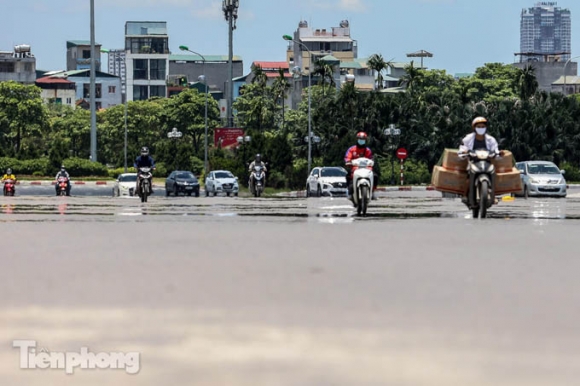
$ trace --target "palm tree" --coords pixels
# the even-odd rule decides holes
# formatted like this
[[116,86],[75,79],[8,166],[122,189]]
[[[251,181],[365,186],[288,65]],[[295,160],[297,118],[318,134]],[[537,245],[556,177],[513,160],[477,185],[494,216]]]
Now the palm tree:
[[420,87],[422,80],[423,74],[422,69],[415,67],[413,61],[411,61],[410,64],[405,67],[406,74],[399,80],[399,85],[403,85],[412,93],[416,91]]
[[333,75],[334,71],[333,66],[321,60],[317,60],[315,63],[315,69],[311,75],[320,75],[321,79],[321,83],[323,90],[327,80],[331,88],[336,86]]
[[251,83],[256,83],[262,87],[266,87],[267,83],[267,76],[260,65],[252,65],[252,73],[253,77],[252,78]]
[[383,80],[384,82],[383,72],[387,70],[388,68],[392,67],[391,61],[386,62],[381,54],[373,54],[368,58],[367,64],[369,68],[377,73],[376,85],[379,90],[383,89]]
[[285,100],[288,92],[291,86],[289,82],[286,78],[286,74],[283,68],[278,70],[278,75],[275,80],[273,86],[273,90],[277,101],[280,98],[282,106],[282,130],[284,130]]
[[522,69],[518,69],[517,72],[516,84],[519,91],[519,95],[521,99],[528,99],[534,95],[538,91],[539,85],[535,73],[535,69],[533,66],[529,65]]

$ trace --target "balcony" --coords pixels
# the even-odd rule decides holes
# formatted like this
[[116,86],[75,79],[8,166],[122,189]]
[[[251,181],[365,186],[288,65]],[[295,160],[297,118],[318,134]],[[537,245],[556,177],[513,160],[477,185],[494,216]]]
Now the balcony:
[[[89,58],[78,58],[77,57],[76,62],[78,65],[90,65],[91,61],[91,59]],[[98,59],[96,59],[95,62],[98,67],[101,63],[102,62]]]

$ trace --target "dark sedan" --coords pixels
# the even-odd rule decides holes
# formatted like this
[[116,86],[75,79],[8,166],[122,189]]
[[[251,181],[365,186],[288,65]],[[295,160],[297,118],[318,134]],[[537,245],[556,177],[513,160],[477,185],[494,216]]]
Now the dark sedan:
[[165,183],[166,197],[173,193],[176,197],[181,193],[186,194],[190,197],[193,193],[198,198],[200,194],[200,185],[198,180],[192,172],[186,171],[173,171],[167,178]]

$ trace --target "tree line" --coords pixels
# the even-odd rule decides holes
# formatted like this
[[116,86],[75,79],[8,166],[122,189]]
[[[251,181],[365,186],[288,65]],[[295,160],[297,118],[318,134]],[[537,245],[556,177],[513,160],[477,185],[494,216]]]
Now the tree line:
[[[375,89],[370,92],[359,92],[354,83],[346,83],[336,90],[328,65],[317,63],[311,93],[312,130],[322,141],[313,145],[313,165],[342,165],[345,150],[354,143],[356,131],[366,131],[370,137],[370,146],[379,160],[379,170],[383,184],[391,178],[391,167],[396,147],[405,147],[409,155],[406,168],[408,183],[428,183],[431,171],[445,148],[457,148],[461,138],[471,131],[470,121],[481,114],[490,120],[489,132],[497,138],[501,148],[511,150],[517,160],[549,160],[569,170],[567,178],[575,178],[580,157],[580,107],[578,98],[539,91],[533,68],[518,69],[510,65],[491,63],[478,68],[472,77],[455,79],[442,70],[426,70],[409,65],[400,83],[406,92],[390,93],[383,89],[382,80],[389,66],[378,54],[369,59],[369,66],[379,74]],[[270,166],[269,184],[276,187],[304,187],[306,175],[308,114],[307,89],[297,110],[285,109],[284,102],[290,89],[289,82],[281,72],[272,85],[268,85],[267,76],[261,68],[255,66],[251,83],[243,86],[235,103],[236,126],[244,128],[252,140],[232,151],[210,147],[209,160],[211,169],[226,168],[243,178],[247,177],[247,165],[256,153],[260,153]],[[90,115],[88,111],[43,104],[40,98],[40,89],[11,82],[0,83],[0,158],[24,160],[43,159],[54,169],[65,159],[89,160],[90,152]],[[187,168],[199,174],[203,174],[205,94],[190,88],[175,96],[128,103],[127,126],[129,166],[142,146],[149,146],[154,157],[161,165],[159,176],[175,168]],[[124,163],[124,105],[97,112],[98,162],[109,168],[121,168]],[[220,126],[218,103],[210,97],[208,108],[209,143],[213,145],[213,129]],[[386,136],[383,130],[393,124],[402,131],[399,137]],[[183,133],[182,139],[172,141],[166,135],[174,127]]]

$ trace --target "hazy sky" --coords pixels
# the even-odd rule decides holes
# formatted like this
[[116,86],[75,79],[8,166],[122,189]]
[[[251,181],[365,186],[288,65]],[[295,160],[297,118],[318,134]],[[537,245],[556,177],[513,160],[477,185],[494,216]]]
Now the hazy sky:
[[[234,54],[243,57],[246,73],[254,60],[284,61],[287,44],[280,36],[295,32],[301,18],[307,21],[311,27],[328,30],[339,25],[342,19],[350,20],[352,38],[358,41],[359,57],[366,57],[379,52],[386,60],[409,61],[405,54],[423,49],[433,53],[435,57],[425,60],[426,67],[446,70],[450,73],[470,72],[487,62],[513,63],[514,53],[519,51],[519,26],[521,9],[534,6],[534,0],[241,0],[237,27],[234,33]],[[96,40],[106,48],[124,48],[124,26],[126,21],[168,21],[170,50],[174,53],[179,53],[178,45],[188,45],[192,50],[209,55],[228,55],[227,25],[221,9],[222,0],[95,0],[96,14]],[[0,24],[0,50],[6,51],[18,44],[30,44],[37,59],[37,68],[45,70],[63,69],[66,64],[66,40],[90,40],[89,0],[0,0],[2,20]],[[573,9],[578,0],[559,1],[557,5],[572,11],[572,55],[580,55],[580,46],[577,50],[580,34],[580,7]]]

